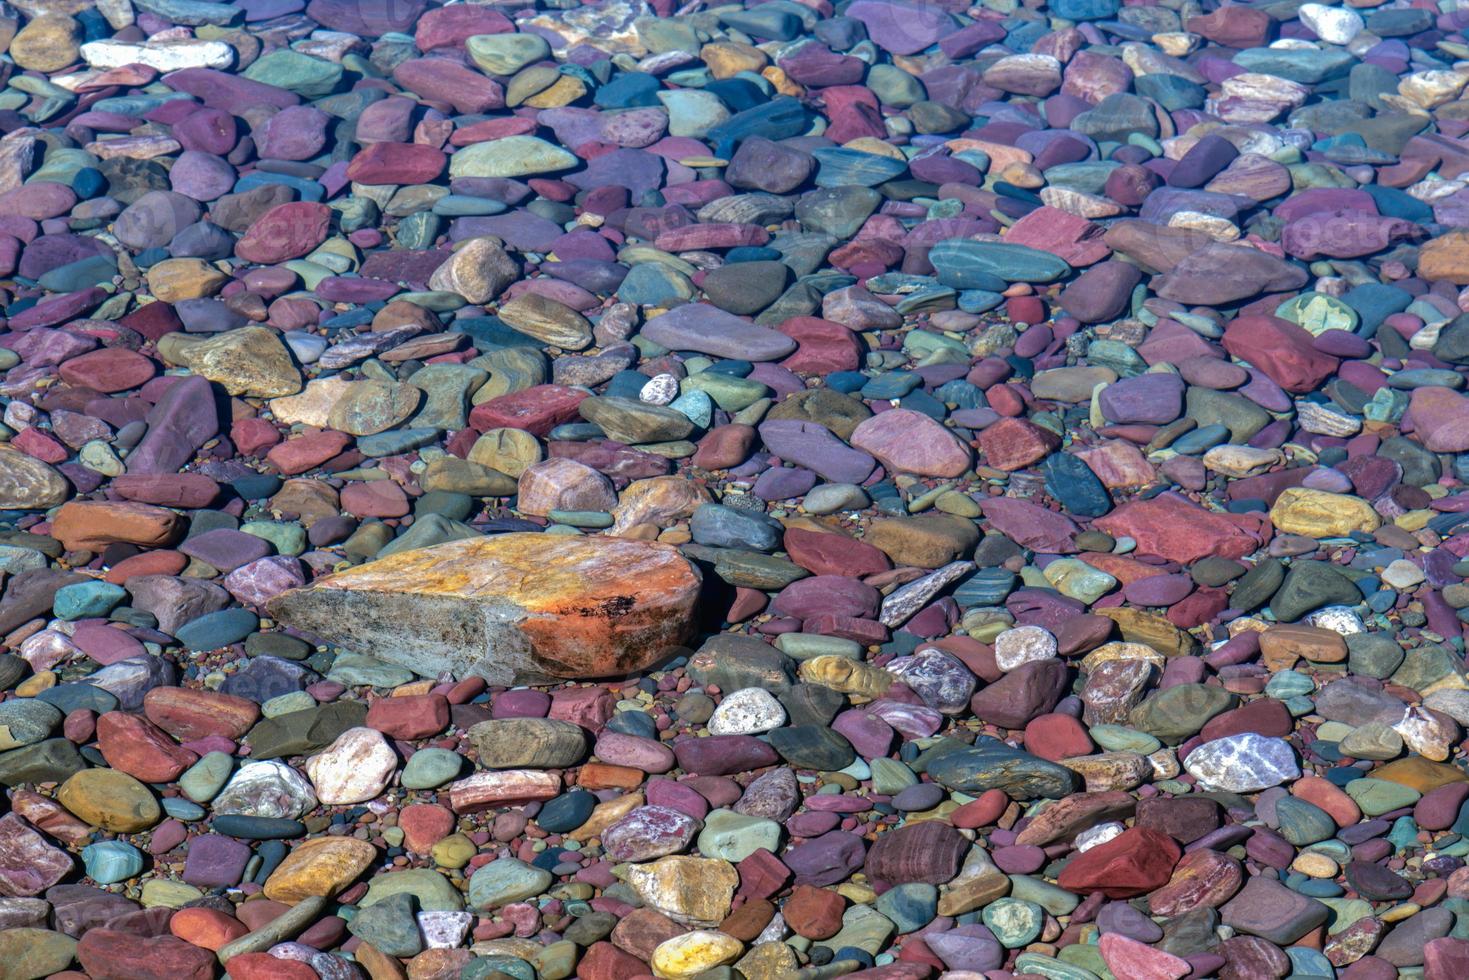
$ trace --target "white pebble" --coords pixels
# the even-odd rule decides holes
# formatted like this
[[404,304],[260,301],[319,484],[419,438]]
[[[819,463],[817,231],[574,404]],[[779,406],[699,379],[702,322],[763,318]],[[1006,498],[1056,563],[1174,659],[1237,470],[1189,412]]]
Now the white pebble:
[[725,695],[709,720],[707,727],[712,735],[757,734],[773,730],[786,722],[786,711],[773,694],[761,688],[746,688]]
[[668,405],[678,397],[679,391],[679,381],[673,374],[663,373],[655,376],[646,383],[640,391],[639,397],[642,402],[657,405]]
[[995,660],[999,669],[1008,672],[1028,662],[1044,660],[1056,657],[1058,650],[1056,638],[1047,630],[1038,626],[1019,626],[1005,631],[998,635],[994,644]]

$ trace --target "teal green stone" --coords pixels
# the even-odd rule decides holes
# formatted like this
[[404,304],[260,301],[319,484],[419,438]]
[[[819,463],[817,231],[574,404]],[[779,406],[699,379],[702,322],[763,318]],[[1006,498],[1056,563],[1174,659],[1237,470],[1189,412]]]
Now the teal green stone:
[[1102,724],[1090,727],[1088,731],[1093,740],[1102,748],[1108,751],[1126,751],[1147,755],[1162,748],[1162,742],[1149,734],[1119,725]]
[[411,670],[364,655],[348,652],[341,652],[337,656],[327,678],[349,687],[364,686],[383,688],[392,688],[411,682],[416,676]]
[[959,288],[996,289],[995,282],[1008,283],[1018,282],[1043,283],[1055,281],[1071,273],[1070,265],[1055,255],[1022,245],[1002,242],[982,242],[963,239],[943,241],[931,248],[929,257],[942,285]]
[[425,748],[415,752],[405,765],[401,777],[402,786],[407,789],[434,789],[459,777],[465,758],[450,750],[439,748]]
[[99,885],[113,884],[135,876],[142,871],[144,862],[143,854],[135,847],[123,841],[112,840],[93,843],[83,848],[81,854],[86,873]]
[[738,411],[769,395],[771,390],[762,383],[718,372],[704,372],[687,378],[681,383],[681,391],[686,394],[697,391],[705,394],[720,408],[730,412]]
[[897,885],[880,895],[875,904],[877,911],[893,922],[900,934],[912,933],[929,924],[937,916],[938,888],[932,884],[916,882]]
[[306,529],[296,522],[279,522],[258,520],[245,522],[240,528],[242,532],[264,539],[274,546],[278,554],[290,556],[301,555],[307,547]]
[[1013,898],[1000,898],[986,906],[982,912],[982,920],[1004,947],[1011,949],[1025,946],[1038,936],[1045,922],[1045,912],[1040,906],[1030,902]]
[[479,868],[471,877],[468,894],[469,904],[477,911],[485,911],[540,895],[551,885],[553,878],[549,871],[527,864],[515,858],[501,858]]
[[1025,953],[1016,959],[1015,971],[1030,974],[1036,974],[1051,980],[1101,980],[1100,975],[1084,967],[1055,958],[1036,953]]
[[225,785],[233,771],[235,761],[230,754],[219,751],[211,751],[183,773],[178,780],[180,788],[189,799],[199,803],[205,803],[213,799]]
[[704,826],[697,839],[697,850],[704,856],[737,863],[760,849],[779,854],[782,828],[775,820],[742,814],[726,809],[715,809],[704,817]]
[[1410,787],[1389,781],[1370,778],[1353,779],[1345,785],[1345,791],[1358,805],[1365,815],[1372,817],[1398,809],[1411,806],[1421,797],[1420,793]]
[[580,528],[606,528],[611,526],[614,521],[612,514],[602,511],[568,511],[556,509],[551,509],[548,514],[549,519],[558,523]]
[[1337,827],[1332,817],[1320,808],[1306,801],[1293,796],[1284,796],[1277,801],[1275,810],[1279,834],[1296,847],[1300,847],[1328,839],[1336,833]]
[[53,602],[53,613],[58,619],[73,620],[105,616],[127,597],[127,591],[121,586],[97,580],[93,580],[65,586],[56,592]]
[[247,78],[286,89],[307,98],[313,98],[329,94],[343,78],[344,69],[341,64],[304,54],[285,48],[281,48],[260,57],[241,73]]
[[409,893],[417,897],[420,909],[426,911],[461,911],[464,906],[461,894],[444,875],[432,869],[421,868],[384,872],[370,880],[367,894],[358,902],[359,908],[367,908],[396,894]]
[[416,897],[410,893],[404,892],[388,896],[370,907],[359,910],[349,924],[349,932],[388,956],[403,958],[413,957],[423,950],[423,939],[415,915]]
[[1311,677],[1294,670],[1283,670],[1274,674],[1267,683],[1265,693],[1270,697],[1280,700],[1311,694],[1315,689],[1315,682]]
[[1036,877],[1024,875],[1010,875],[1011,887],[1010,897],[1023,900],[1038,905],[1055,916],[1070,914],[1080,902],[1081,897]]
[[871,759],[869,763],[874,793],[890,796],[895,795],[903,789],[918,782],[917,776],[902,762],[884,757]]
[[1350,53],[1340,48],[1304,49],[1252,48],[1235,53],[1233,63],[1247,71],[1273,75],[1312,86],[1329,78],[1345,75],[1358,60]]

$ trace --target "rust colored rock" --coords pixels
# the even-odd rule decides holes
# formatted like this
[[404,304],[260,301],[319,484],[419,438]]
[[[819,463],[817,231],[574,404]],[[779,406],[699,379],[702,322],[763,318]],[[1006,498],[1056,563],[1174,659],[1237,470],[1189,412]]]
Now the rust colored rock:
[[1155,555],[1169,560],[1188,563],[1207,557],[1241,558],[1259,548],[1259,541],[1229,515],[1208,511],[1178,494],[1164,493],[1149,499],[1129,502],[1094,522],[1095,528],[1115,537],[1132,536],[1137,542],[1137,554]]
[[97,724],[97,740],[99,749],[110,766],[143,782],[152,783],[166,783],[175,779],[198,760],[198,754],[177,744],[163,731],[147,719],[119,711],[112,711],[99,716]]
[[260,717],[259,705],[247,699],[210,691],[171,687],[159,687],[151,690],[144,697],[144,713],[151,722],[180,741],[190,741],[214,735],[238,741]]
[[450,724],[450,709],[448,700],[441,694],[428,694],[385,698],[373,703],[369,708],[365,723],[367,727],[375,729],[392,738],[406,740],[420,739],[440,733]]
[[846,901],[834,891],[809,885],[798,885],[784,904],[781,911],[787,925],[799,935],[812,940],[828,939],[840,930]]
[[83,933],[76,951],[77,958],[88,975],[111,980],[212,980],[215,973],[215,957],[212,952],[171,935],[147,937],[97,927]]
[[114,543],[132,544],[147,548],[167,546],[177,540],[187,523],[181,515],[163,508],[138,503],[94,501],[72,501],[62,506],[53,520],[51,534],[69,550],[100,551]]
[[627,674],[650,666],[691,636],[701,578],[696,569],[671,546],[609,537],[577,537],[514,533],[468,539],[401,553],[319,580],[311,587],[287,592],[269,604],[273,617],[354,650],[433,676],[446,671],[457,677],[481,676],[493,684],[524,684],[559,679]]
[[1113,899],[1128,898],[1147,893],[1166,883],[1182,854],[1181,848],[1172,838],[1160,832],[1143,828],[1132,828],[1115,838],[1073,857],[1058,876],[1057,883],[1066,890],[1084,894],[1097,891]]

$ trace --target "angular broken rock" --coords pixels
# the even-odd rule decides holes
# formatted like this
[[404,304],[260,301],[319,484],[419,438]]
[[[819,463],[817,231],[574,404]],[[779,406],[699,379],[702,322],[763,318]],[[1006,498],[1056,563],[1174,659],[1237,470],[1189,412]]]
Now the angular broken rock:
[[523,684],[630,673],[649,667],[691,636],[701,577],[696,568],[669,545],[614,538],[513,533],[462,540],[399,553],[322,579],[307,588],[289,591],[274,599],[269,608],[275,618],[348,649],[402,665],[428,678],[447,671],[457,677],[482,676],[492,684]]

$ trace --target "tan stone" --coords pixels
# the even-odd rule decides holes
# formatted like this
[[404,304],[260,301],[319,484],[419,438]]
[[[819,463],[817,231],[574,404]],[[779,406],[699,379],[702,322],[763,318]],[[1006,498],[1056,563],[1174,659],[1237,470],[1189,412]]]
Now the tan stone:
[[1348,650],[1345,639],[1334,631],[1303,624],[1285,624],[1275,626],[1262,632],[1259,639],[1263,663],[1272,671],[1290,669],[1301,657],[1316,663],[1338,663],[1346,659]]
[[501,305],[496,313],[500,319],[514,328],[546,343],[567,350],[581,350],[592,343],[592,331],[590,322],[578,312],[563,304],[535,293],[525,293]]
[[738,873],[730,863],[719,859],[682,856],[666,856],[650,863],[630,866],[627,870],[627,880],[647,905],[675,920],[686,925],[712,927],[722,921],[729,913],[734,892],[739,883]]
[[1144,644],[1169,657],[1186,656],[1194,652],[1195,642],[1192,636],[1176,627],[1164,617],[1131,608],[1119,607],[1094,610],[1097,614],[1105,616],[1116,622],[1123,637],[1127,642]]
[[149,789],[135,778],[117,770],[100,768],[83,770],[72,775],[57,790],[56,798],[71,814],[91,825],[116,833],[136,833],[156,825],[162,817],[161,808]]
[[1318,538],[1345,537],[1355,531],[1372,532],[1381,525],[1381,518],[1367,501],[1359,497],[1300,487],[1291,487],[1282,492],[1269,512],[1271,520],[1279,532]]
[[295,394],[303,388],[301,376],[287,349],[276,332],[264,327],[250,326],[214,335],[207,339],[196,340],[175,334],[167,335],[176,339],[167,348],[160,342],[160,354],[223,386],[229,394],[273,398]]
[[10,44],[9,53],[17,65],[28,70],[46,73],[56,72],[78,62],[80,29],[78,23],[71,17],[55,13],[46,13],[33,19],[15,35]]
[[496,428],[485,431],[472,446],[467,457],[469,461],[518,479],[528,467],[540,461],[544,457],[540,442],[530,433],[520,429]]
[[635,481],[623,490],[617,506],[613,509],[614,523],[610,533],[619,535],[636,526],[648,524],[664,527],[689,517],[699,506],[712,500],[706,489],[681,476],[662,476]]
[[173,303],[183,300],[212,296],[220,290],[231,278],[199,258],[172,258],[159,262],[148,269],[146,277],[149,288],[155,298],[164,302]]
[[267,898],[293,905],[308,897],[316,896],[330,898],[351,884],[378,859],[378,851],[368,842],[351,836],[313,838],[306,840],[289,852],[264,883],[264,893]]
[[1445,280],[1458,285],[1469,285],[1469,231],[1453,231],[1439,236],[1423,244],[1418,255],[1418,273],[1423,279],[1431,281]]
[[470,239],[460,246],[431,276],[428,284],[430,289],[453,292],[462,296],[471,303],[485,303],[494,299],[517,278],[520,269],[505,251],[500,240],[490,237]]
[[494,683],[526,683],[536,679],[625,675],[653,663],[690,637],[701,580],[699,572],[672,546],[613,538],[516,533],[467,539],[397,554],[318,580],[313,586],[284,593],[270,604],[273,616],[354,650],[406,666],[428,677],[445,670],[459,677],[478,675]]
[[871,698],[881,697],[897,678],[890,671],[839,655],[823,655],[801,662],[798,675],[804,681],[825,686],[842,693]]

